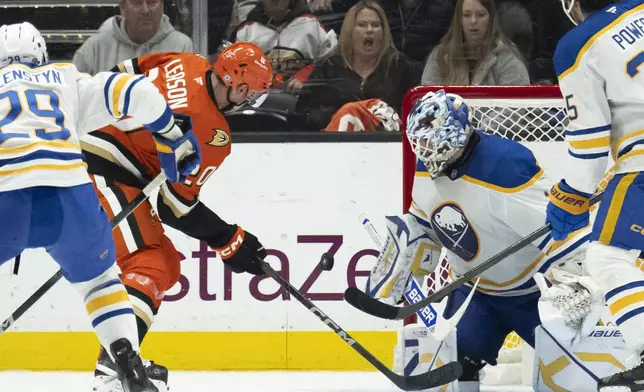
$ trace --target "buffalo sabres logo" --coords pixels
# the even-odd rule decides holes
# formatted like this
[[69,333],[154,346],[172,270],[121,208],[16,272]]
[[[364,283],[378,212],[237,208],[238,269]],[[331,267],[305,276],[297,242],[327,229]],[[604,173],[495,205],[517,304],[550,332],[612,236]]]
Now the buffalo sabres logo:
[[219,129],[212,129],[215,133],[215,135],[213,135],[213,139],[209,142],[207,144],[217,147],[222,147],[228,145],[230,142],[230,138],[228,134],[223,130]]
[[460,207],[456,203],[448,202],[440,205],[432,212],[431,221],[433,227],[442,245],[466,261],[471,261],[477,256],[479,249],[479,239],[471,224]]

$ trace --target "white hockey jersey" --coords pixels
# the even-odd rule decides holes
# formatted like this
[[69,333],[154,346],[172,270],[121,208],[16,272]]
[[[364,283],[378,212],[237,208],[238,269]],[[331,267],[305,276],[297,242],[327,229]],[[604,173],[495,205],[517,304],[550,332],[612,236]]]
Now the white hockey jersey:
[[[431,236],[447,250],[447,257],[452,277],[460,275],[477,266],[545,224],[547,199],[546,194],[553,182],[547,177],[530,150],[514,141],[476,131],[474,137],[478,138],[478,143],[462,166],[445,169],[447,174],[432,180],[422,162],[418,161],[413,187],[410,211],[428,230]],[[589,227],[572,234],[566,241],[554,242],[548,234],[483,273],[479,285],[479,291],[494,295],[518,295],[530,293],[538,290],[536,283],[532,278],[535,272],[545,272],[553,263],[570,255],[587,241],[590,231]]]
[[617,164],[616,173],[644,171],[644,75],[640,74],[644,60],[644,0],[627,0],[610,6],[592,15],[564,36],[559,42],[555,52],[554,63],[570,121],[566,134],[569,147],[569,157],[563,176],[568,184],[574,188],[589,193],[594,193],[606,169],[609,153]]
[[156,131],[166,129],[174,124],[172,113],[157,89],[150,83],[139,83],[145,77],[104,72],[92,77],[78,71],[72,63],[53,63],[40,66],[30,66],[22,64],[13,64],[0,69],[0,192],[39,186],[69,187],[90,182],[79,144],[79,138],[87,132],[132,116]]

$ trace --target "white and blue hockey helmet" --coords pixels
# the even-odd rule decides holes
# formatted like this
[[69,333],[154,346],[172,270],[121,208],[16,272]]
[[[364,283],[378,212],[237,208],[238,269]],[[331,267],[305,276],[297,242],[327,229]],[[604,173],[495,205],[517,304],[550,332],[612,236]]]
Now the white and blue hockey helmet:
[[45,41],[39,31],[29,22],[20,23],[0,26],[0,68],[13,63],[18,63],[38,65],[42,65],[48,62],[48,55]]
[[471,114],[462,97],[454,94],[447,94],[443,89],[435,92],[429,92],[417,101],[408,114],[406,134],[412,149],[419,160],[423,162],[432,178],[437,178],[457,152],[465,148],[472,132]]

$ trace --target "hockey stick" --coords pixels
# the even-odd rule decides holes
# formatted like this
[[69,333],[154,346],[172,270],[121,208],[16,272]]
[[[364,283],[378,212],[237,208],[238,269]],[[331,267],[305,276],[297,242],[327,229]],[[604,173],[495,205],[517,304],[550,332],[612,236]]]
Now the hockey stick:
[[[500,262],[551,231],[551,225],[549,223],[535,231],[461,276],[438,291],[429,295],[424,299],[408,306],[399,307],[390,305],[371,297],[355,287],[349,287],[345,292],[345,300],[353,306],[367,313],[380,318],[396,320],[400,320],[409,317],[424,307],[434,302],[438,302],[453,291],[481,274],[494,266]],[[591,206],[597,203],[601,198],[603,191],[592,196],[589,203]]]
[[409,376],[407,377],[396,374],[374,356],[322,311],[318,308],[277,272],[266,262],[261,259],[257,258],[256,261],[264,272],[292,295],[312,313],[317,317],[372,365],[397,386],[401,389],[407,391],[423,390],[440,386],[451,382],[459,378],[462,373],[462,368],[460,364],[456,362],[451,362],[435,370],[415,376]]
[[19,255],[15,257],[13,268],[13,275],[18,275],[20,263],[21,261],[21,255]]
[[363,226],[373,240],[375,245],[380,249],[384,244],[382,239],[375,228],[371,221],[367,217],[365,213],[361,213],[359,217],[360,221],[361,221]]
[[[64,276],[60,269],[38,289],[5,320],[0,325],[0,335],[6,331],[52,287]],[[111,220],[112,231],[141,204],[146,200],[155,189],[159,188],[166,179],[166,175],[162,172],[153,179],[131,203],[127,205],[124,209]]]

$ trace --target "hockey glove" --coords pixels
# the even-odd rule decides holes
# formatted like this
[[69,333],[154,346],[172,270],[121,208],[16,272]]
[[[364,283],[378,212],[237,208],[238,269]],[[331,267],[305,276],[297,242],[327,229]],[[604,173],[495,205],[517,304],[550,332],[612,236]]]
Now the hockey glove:
[[376,264],[370,273],[366,286],[365,292],[369,295],[389,304],[394,305],[400,301],[412,276],[420,278],[432,272],[438,263],[440,258],[441,247],[432,239],[427,231],[416,219],[412,214],[406,214],[402,216],[386,216],[387,237],[382,247]]
[[546,222],[551,224],[552,228],[552,238],[557,241],[564,240],[570,233],[583,228],[589,224],[589,200],[591,195],[583,192],[578,191],[566,184],[565,180],[561,180],[559,184],[555,184],[552,188],[549,195],[549,202],[546,213]]
[[551,285],[549,285],[544,276],[540,273],[535,274],[534,278],[540,288],[541,296],[538,305],[539,313],[542,324],[559,340],[571,346],[577,343],[589,335],[600,320],[605,308],[602,292],[590,277],[556,267],[552,267],[549,271]]
[[175,114],[175,125],[166,132],[153,133],[157,150],[160,165],[170,182],[175,183],[179,182],[186,183],[187,176],[196,174],[198,172],[201,159],[201,152],[198,141],[192,130],[192,122],[190,117],[182,115]]
[[244,230],[238,226],[234,234],[227,244],[219,248],[214,249],[220,256],[227,267],[236,273],[240,273],[247,272],[256,275],[264,275],[265,273],[261,268],[257,260],[258,258],[262,260],[266,257],[266,251],[264,247],[254,235]]

